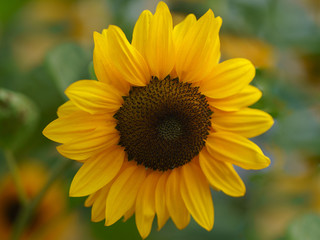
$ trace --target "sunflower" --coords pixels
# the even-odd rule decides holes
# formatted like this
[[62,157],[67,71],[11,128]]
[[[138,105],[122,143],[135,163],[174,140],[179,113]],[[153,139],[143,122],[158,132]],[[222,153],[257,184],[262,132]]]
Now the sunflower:
[[245,192],[245,185],[232,166],[237,165],[245,169],[263,169],[271,163],[257,145],[247,139],[257,136],[269,129],[273,123],[272,118],[264,111],[247,108],[261,97],[261,92],[256,88],[249,85],[255,74],[255,67],[246,59],[233,59],[220,63],[219,37],[218,35],[222,20],[209,9],[198,21],[192,13],[173,28],[171,14],[166,4],[160,1],[154,15],[149,11],[143,11],[135,25],[131,44],[118,26],[110,26],[100,34],[94,32],[94,68],[98,80],[83,80],[74,83],[64,91],[70,100],[58,108],[58,118],[49,124],[43,132],[47,138],[63,144],[56,148],[63,156],[84,163],[73,179],[70,189],[70,196],[77,197],[89,195],[84,205],[92,207],[92,221],[100,221],[105,219],[105,226],[111,225],[124,216],[125,220],[135,213],[135,219],[140,235],[145,239],[149,234],[156,213],[159,230],[171,218],[178,229],[182,229],[188,225],[191,215],[197,223],[208,231],[212,229],[214,221],[214,211],[210,187],[232,196],[243,196]]
[[[21,239],[41,239],[60,239],[61,236],[65,234],[67,227],[71,225],[74,222],[69,215],[65,214],[66,206],[66,200],[63,194],[63,189],[60,183],[55,183],[48,191],[36,209],[34,215],[28,224],[21,237]],[[13,232],[16,221],[23,208],[23,205],[19,198],[17,190],[12,177],[9,173],[0,180],[0,239],[5,240],[9,239]],[[30,199],[34,198],[39,192],[43,186],[43,184],[47,179],[48,173],[41,165],[34,163],[28,163],[20,167],[20,173],[22,181],[22,186],[29,200]]]

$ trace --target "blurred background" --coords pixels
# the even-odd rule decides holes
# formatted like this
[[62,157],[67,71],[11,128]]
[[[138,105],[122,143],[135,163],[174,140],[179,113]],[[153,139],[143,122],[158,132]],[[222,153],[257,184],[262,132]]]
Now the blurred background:
[[[155,223],[148,239],[157,240],[163,239],[284,240],[320,240],[320,47],[320,0],[223,0],[181,1],[167,0],[175,24],[179,22],[189,13],[194,13],[198,18],[211,8],[217,16],[222,16],[221,42],[222,60],[238,57],[249,58],[258,69],[253,84],[263,91],[263,98],[252,107],[263,109],[274,117],[275,123],[271,130],[254,140],[272,160],[271,166],[261,171],[245,171],[237,169],[247,187],[246,196],[239,198],[232,198],[220,192],[212,191],[215,208],[215,225],[212,231],[208,232],[200,227],[192,220],[188,227],[180,232],[170,220],[159,232]],[[19,224],[18,220],[28,199],[40,199],[34,206],[34,214],[21,234],[21,239],[75,239],[79,240],[120,239],[140,239],[133,217],[126,222],[120,221],[110,227],[104,227],[103,222],[93,224],[90,220],[90,208],[83,207],[85,198],[68,198],[68,191],[72,178],[80,165],[61,157],[55,149],[56,144],[46,139],[41,132],[48,123],[55,119],[57,107],[66,101],[64,89],[74,81],[93,78],[92,56],[93,50],[93,31],[100,32],[110,24],[120,25],[130,41],[135,21],[144,9],[154,11],[158,1],[142,0],[1,0],[0,6],[0,239],[8,240]],[[19,173],[22,184],[17,187],[10,172]],[[6,158],[16,160],[17,166],[7,164]],[[26,196],[19,196],[19,187]],[[41,191],[44,198],[38,197]]]

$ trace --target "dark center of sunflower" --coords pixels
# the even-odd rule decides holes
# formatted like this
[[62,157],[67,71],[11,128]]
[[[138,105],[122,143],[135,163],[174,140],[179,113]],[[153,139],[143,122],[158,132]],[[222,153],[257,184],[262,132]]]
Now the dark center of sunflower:
[[[23,210],[23,205],[19,199],[16,196],[12,196],[7,199],[5,199],[3,206],[3,212],[0,214],[3,214],[5,220],[7,225],[11,227],[15,224],[18,219],[19,216]],[[38,222],[39,218],[39,213],[37,208],[34,213],[29,220],[27,226],[26,224],[27,229],[29,229],[37,227]]]
[[15,222],[18,216],[19,215],[22,208],[22,205],[18,199],[9,199],[11,200],[5,203],[5,207],[4,211],[5,217],[8,223],[11,225]]
[[181,166],[191,161],[194,157],[198,155],[205,143],[211,124],[210,120],[212,112],[209,107],[205,96],[199,92],[199,87],[192,87],[190,83],[180,82],[178,78],[171,80],[169,76],[162,80],[153,77],[148,85],[144,87],[132,87],[128,96],[123,97],[125,101],[113,118],[118,119],[116,128],[120,133],[120,140],[119,145],[123,146],[128,155],[128,160],[135,160],[138,164],[142,164],[147,168],[163,171]]
[[178,138],[178,137],[182,135],[182,125],[179,119],[178,119],[174,116],[166,116],[165,118],[160,120],[158,124],[158,130],[159,136],[161,136],[164,140],[169,141],[171,141]]

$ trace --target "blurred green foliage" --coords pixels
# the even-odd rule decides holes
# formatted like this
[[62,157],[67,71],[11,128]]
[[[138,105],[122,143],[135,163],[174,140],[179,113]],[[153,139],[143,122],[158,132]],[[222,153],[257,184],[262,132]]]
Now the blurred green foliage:
[[[159,233],[154,225],[149,239],[225,239],[280,240],[320,239],[319,232],[320,221],[319,217],[320,209],[309,203],[306,193],[298,189],[291,195],[284,190],[285,200],[272,191],[277,188],[277,184],[269,184],[280,177],[307,175],[310,179],[319,179],[319,171],[313,171],[319,167],[320,155],[320,117],[319,112],[320,70],[320,7],[317,0],[282,0],[237,0],[175,1],[167,1],[174,15],[193,13],[199,18],[208,8],[212,8],[216,16],[221,16],[223,20],[221,34],[229,34],[245,38],[258,39],[269,44],[275,53],[272,67],[258,69],[253,84],[263,91],[263,98],[252,107],[265,110],[275,118],[275,125],[269,132],[255,139],[272,160],[272,166],[267,170],[252,172],[239,171],[247,186],[247,195],[241,198],[231,198],[219,192],[212,192],[215,206],[215,228],[210,232],[205,231],[193,221],[182,231],[176,229],[170,220]],[[92,61],[93,41],[85,46],[74,33],[67,32],[83,24],[73,20],[73,12],[63,20],[54,17],[56,25],[42,21],[27,30],[23,28],[23,21],[28,21],[24,11],[37,16],[39,9],[31,7],[42,1],[22,0],[0,1],[0,147],[13,147],[20,163],[29,158],[35,158],[50,169],[59,156],[55,149],[56,145],[42,136],[42,129],[56,117],[56,109],[67,99],[63,91],[73,82],[83,79],[95,79]],[[79,239],[140,239],[133,217],[125,223],[119,222],[109,228],[100,223],[90,223],[90,208],[83,208],[84,198],[69,199],[69,209],[80,212],[81,222],[89,228]],[[101,3],[108,7],[109,21],[104,23],[105,29],[110,24],[118,25],[123,29],[130,40],[133,26],[141,11],[157,3],[140,0],[136,1],[130,0],[113,1],[102,0]],[[63,178],[67,189],[79,165],[75,165]],[[32,54],[37,55],[42,43],[51,41],[56,40],[41,51],[39,61],[34,61]],[[2,154],[0,155],[1,175],[7,170]],[[269,217],[267,209],[279,209],[279,215]],[[64,1],[75,9],[81,1]],[[26,45],[31,37],[36,41],[34,45]],[[320,194],[320,187],[310,194]],[[282,211],[287,206],[292,206],[289,212]],[[311,183],[305,182],[306,189]],[[304,215],[308,211],[314,214]]]
[[34,129],[37,123],[38,118],[37,114],[37,110],[33,102],[24,95],[7,90],[3,89],[0,89],[0,135],[1,137],[0,142],[0,146],[5,149],[15,149],[23,144],[30,135]]
[[320,223],[320,217],[319,215],[311,214],[306,214],[297,219],[294,220],[289,226],[285,235],[284,240],[298,240],[303,239],[314,240],[318,240],[320,237],[320,227],[319,229]]
[[63,93],[66,88],[72,83],[80,79],[84,79],[88,78],[88,65],[90,57],[81,47],[75,44],[67,43],[58,46],[50,51],[46,57],[45,64],[47,68],[49,73],[54,81],[60,92]]

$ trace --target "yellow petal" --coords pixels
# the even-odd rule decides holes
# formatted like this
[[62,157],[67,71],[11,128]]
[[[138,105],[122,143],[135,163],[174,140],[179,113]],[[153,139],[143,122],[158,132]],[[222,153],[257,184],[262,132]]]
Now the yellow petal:
[[148,62],[152,76],[156,76],[160,79],[164,79],[172,70],[175,62],[175,55],[172,36],[172,31],[173,27],[171,14],[167,6],[164,2],[159,2],[156,11],[154,15],[150,20],[149,36],[146,47],[147,47],[147,51],[146,58]]
[[151,230],[152,224],[155,214],[155,189],[157,185],[159,178],[162,175],[158,172],[152,172],[145,180],[140,189],[137,195],[136,204],[135,218],[137,227],[140,234],[143,239],[144,239],[149,235]]
[[164,172],[160,178],[156,187],[155,194],[155,208],[157,215],[158,226],[158,230],[160,230],[162,228],[169,218],[169,214],[166,203],[166,187],[168,176],[168,172]]
[[215,132],[210,134],[207,139],[206,143],[206,147],[210,155],[214,157],[217,160],[221,161],[225,161],[239,166],[245,169],[260,169],[268,167],[270,163],[270,159],[264,155],[260,148],[255,144],[246,138],[239,135],[227,132]]
[[80,138],[90,133],[96,128],[105,124],[105,117],[101,115],[92,115],[86,112],[81,111],[77,111],[70,114],[59,118],[51,122],[43,131],[43,135],[52,140],[61,143],[65,143],[74,139]]
[[98,81],[90,80],[81,80],[83,81],[78,81],[72,84],[66,89],[65,93],[76,106],[83,110],[92,114],[107,112],[114,113],[120,108],[123,102],[121,95],[116,89],[111,86]]
[[153,16],[151,12],[147,10],[146,10],[141,13],[141,14],[135,25],[133,32],[132,41],[132,46],[134,46],[141,54],[145,59],[147,59],[146,57],[148,53],[146,47],[149,40],[149,35],[150,23]]
[[134,205],[139,188],[140,189],[141,185],[145,179],[146,175],[146,171],[144,167],[140,166],[131,166],[124,170],[115,181],[110,189],[106,204],[106,214],[105,212],[106,218],[105,225],[109,226],[117,221]]
[[[180,58],[179,57],[177,54],[177,50],[182,43],[183,40],[193,24],[197,21],[195,15],[193,14],[189,14],[186,18],[174,27],[173,32],[173,39],[174,47],[176,55],[176,59]],[[173,79],[178,77],[175,67],[174,67],[171,73],[170,72],[170,77]]]
[[209,105],[215,108],[225,111],[236,111],[242,108],[247,107],[253,104],[259,100],[261,98],[262,94],[260,90],[253,86],[249,85],[248,85],[238,93],[234,95],[224,98],[218,99],[208,98],[208,101]]
[[168,178],[166,186],[166,201],[168,210],[171,217],[176,226],[180,230],[184,228],[189,224],[190,220],[190,215],[186,207],[181,195],[180,190],[181,168],[177,168],[172,170]]
[[203,81],[200,85],[200,91],[208,97],[217,99],[221,98],[225,98],[233,95],[239,93],[243,89],[251,82],[254,77],[255,73],[255,69],[251,62],[246,59],[237,58],[228,60],[216,65],[209,77]]
[[126,81],[133,85],[140,86],[144,86],[150,81],[151,77],[148,66],[143,57],[128,41],[125,36],[121,29],[115,26],[109,26],[106,35],[108,42],[108,58],[112,63],[114,67],[123,77]]
[[185,37],[187,33],[191,28],[193,24],[197,22],[196,18],[194,14],[189,14],[185,19],[174,27],[173,32],[173,38],[175,49],[178,49],[180,45],[182,45],[183,40]]
[[98,190],[108,183],[116,176],[120,169],[123,163],[125,156],[124,149],[118,146],[113,146],[110,148],[105,150],[101,153],[88,159],[78,171],[73,180],[71,184],[70,191],[70,196],[76,197],[88,195]]
[[71,102],[73,101],[68,100],[70,101],[68,101],[63,104],[58,108],[57,113],[58,117],[63,117],[68,115],[72,113],[80,110],[79,108],[74,105],[75,104]]
[[189,31],[185,35],[180,45],[177,50],[176,71],[181,81],[194,82],[198,82],[202,80],[209,75],[213,68],[218,62],[220,57],[220,44],[218,34],[222,21],[220,17],[215,18],[213,13],[210,9],[206,14],[202,16],[199,20],[191,25]]
[[110,183],[108,184],[102,188],[97,192],[97,196],[93,204],[91,214],[91,220],[94,222],[98,222],[102,221],[105,217],[105,213],[106,199],[109,191],[112,184]]
[[[102,35],[94,31],[94,42],[95,44],[93,56],[93,62],[96,76],[99,81],[106,83],[115,87],[120,91],[122,95],[127,95],[130,88],[130,84],[126,81],[120,72],[114,67],[113,62],[109,55],[109,44],[106,36],[107,34]],[[108,31],[104,31],[105,34]]]
[[135,212],[135,205],[132,205],[132,206],[124,215],[123,221],[126,222],[129,218],[133,217],[132,216]]
[[119,134],[115,128],[115,126],[110,124],[110,126],[104,126],[99,127],[90,133],[78,139],[73,140],[57,147],[60,154],[68,158],[81,161],[87,159],[102,149],[106,149],[112,146],[116,146],[119,142]]
[[227,131],[239,134],[245,137],[250,138],[257,136],[265,132],[270,129],[274,122],[270,115],[260,110],[247,108],[245,108],[238,111],[232,112],[220,112],[218,111],[213,114],[212,119],[212,125],[215,130],[220,131]]
[[236,172],[231,164],[227,162],[218,161],[214,159],[214,157],[209,154],[205,147],[203,148],[199,155],[199,162],[202,170],[210,184],[217,189],[221,190],[228,195],[235,197],[243,196],[246,190],[245,186],[243,182]]
[[88,197],[87,198],[84,204],[86,206],[84,207],[88,207],[92,206],[98,194],[96,194],[100,191],[96,191],[98,192],[93,193]]
[[212,198],[209,185],[207,180],[203,174],[199,166],[193,162],[190,162],[182,167],[181,190],[181,194],[185,204],[194,219],[197,223],[208,231],[212,229],[214,222],[214,212]]

